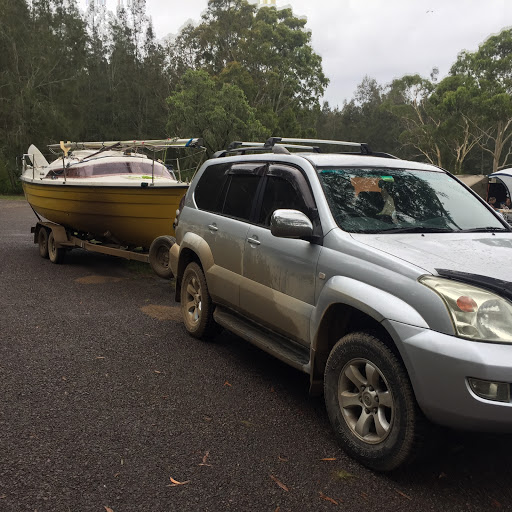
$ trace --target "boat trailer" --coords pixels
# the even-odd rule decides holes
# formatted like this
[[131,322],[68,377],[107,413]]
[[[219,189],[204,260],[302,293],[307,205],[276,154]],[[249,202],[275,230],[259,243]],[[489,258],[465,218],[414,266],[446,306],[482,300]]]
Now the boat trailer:
[[152,242],[148,252],[134,250],[112,243],[106,243],[93,239],[81,238],[77,233],[70,230],[61,225],[52,222],[39,220],[30,230],[34,235],[34,243],[38,244],[40,256],[48,259],[55,264],[63,263],[66,252],[74,248],[79,248],[84,250],[118,257],[129,260],[133,260],[148,263],[159,277],[169,279],[173,277],[169,264],[169,250],[175,242],[175,238],[169,235],[159,236]]

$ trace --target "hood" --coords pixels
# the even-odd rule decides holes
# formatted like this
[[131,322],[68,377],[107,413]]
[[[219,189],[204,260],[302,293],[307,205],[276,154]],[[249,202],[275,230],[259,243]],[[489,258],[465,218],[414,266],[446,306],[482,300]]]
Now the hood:
[[436,274],[436,269],[445,269],[490,277],[496,279],[512,282],[512,233],[469,233],[453,234],[438,233],[434,234],[422,234],[352,235],[357,241],[373,248],[387,253],[415,265],[432,274]]

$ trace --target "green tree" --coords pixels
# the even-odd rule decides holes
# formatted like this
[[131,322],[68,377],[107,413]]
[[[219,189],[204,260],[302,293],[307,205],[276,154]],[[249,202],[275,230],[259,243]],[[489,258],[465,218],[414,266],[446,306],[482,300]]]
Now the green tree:
[[[169,80],[166,75],[166,55],[162,46],[156,40],[151,22],[145,13],[145,1],[131,2],[128,9],[119,8],[116,17],[112,18],[108,26],[108,34],[104,41],[99,37],[94,40],[98,50],[103,48],[106,54],[103,58],[95,49],[91,56],[91,65],[95,65],[95,73],[91,73],[90,77],[97,80],[100,85],[99,98],[104,111],[100,113],[99,108],[93,109],[94,115],[101,119],[99,133],[96,137],[109,139],[150,138],[160,138],[164,136],[167,119],[167,108],[166,99],[170,93]],[[92,88],[97,91],[98,86],[93,83]],[[105,74],[99,74],[101,69],[105,69]]]
[[289,136],[311,134],[314,130],[311,118],[319,113],[319,99],[322,95],[328,82],[322,70],[321,59],[311,48],[311,33],[305,30],[305,20],[295,17],[290,9],[258,8],[244,0],[210,0],[202,21],[197,27],[187,26],[173,44],[176,53],[188,47],[188,53],[177,60],[176,69],[185,67],[204,70],[224,83],[234,85],[243,90],[250,106],[254,108],[258,119],[273,132],[283,133]]
[[440,122],[437,132],[437,137],[439,142],[445,150],[445,159],[449,164],[449,169],[456,174],[460,174],[463,170],[464,163],[469,154],[480,142],[482,138],[474,124],[476,114],[474,106],[475,96],[475,88],[472,80],[462,76],[448,76],[437,84],[432,94],[427,100],[430,111],[435,112]]
[[168,99],[170,114],[167,130],[172,136],[187,137],[202,137],[210,154],[214,151],[224,147],[234,140],[243,140],[262,139],[270,135],[263,125],[256,119],[254,109],[250,107],[243,92],[238,86],[214,81],[205,70],[189,70],[184,75],[177,89]]
[[444,150],[443,141],[440,135],[441,126],[443,121],[434,105],[428,101],[435,88],[435,83],[418,75],[407,75],[392,82],[387,93],[385,106],[391,113],[397,117],[403,128],[399,138],[400,142],[407,148],[413,151],[413,157],[421,156],[431,163],[439,166],[443,166],[443,156]]
[[49,137],[65,138],[77,133],[77,120],[80,114],[80,89],[79,84],[85,70],[87,36],[84,22],[73,0],[33,0],[29,6],[25,1],[0,0],[1,17],[0,24],[0,107],[3,121],[0,130],[0,157],[5,159],[2,168],[13,169],[15,156],[26,150],[30,143],[46,143]]
[[358,86],[353,98],[349,101],[344,103],[343,109],[339,113],[335,138],[351,141],[365,142],[369,144],[372,149],[386,152],[395,153],[400,150],[399,138],[400,132],[400,126],[396,119],[389,111],[384,108],[385,94],[385,87],[381,86],[375,79],[366,76]]
[[488,38],[479,48],[476,52],[461,52],[451,70],[451,75],[466,77],[471,84],[471,91],[473,107],[477,115],[472,119],[472,123],[480,135],[479,144],[481,148],[492,156],[492,173],[509,165],[512,155],[512,29],[506,29],[499,34]]

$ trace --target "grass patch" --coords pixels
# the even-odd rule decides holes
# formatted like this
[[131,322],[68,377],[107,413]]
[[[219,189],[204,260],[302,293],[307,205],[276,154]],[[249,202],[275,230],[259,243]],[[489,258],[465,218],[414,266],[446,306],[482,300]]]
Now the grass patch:
[[342,480],[354,478],[358,478],[356,476],[344,470],[339,470],[334,473],[335,478]]
[[127,260],[125,263],[125,268],[129,271],[135,274],[142,276],[155,275],[149,263],[146,263],[135,260]]
[[[140,262],[136,260],[125,260],[125,268],[136,277],[157,277],[149,263]],[[165,282],[166,281],[170,287],[172,291],[176,289],[176,283],[174,278],[167,280],[161,278],[157,278]]]
[[23,194],[17,195],[4,195],[0,194],[0,200],[5,200],[9,201],[16,200],[24,200],[25,198]]

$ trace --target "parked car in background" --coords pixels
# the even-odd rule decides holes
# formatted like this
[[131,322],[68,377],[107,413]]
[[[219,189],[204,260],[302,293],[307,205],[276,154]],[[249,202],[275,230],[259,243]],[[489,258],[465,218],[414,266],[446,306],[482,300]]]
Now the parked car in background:
[[327,141],[272,139],[263,145],[237,144],[206,162],[197,174],[179,208],[176,223],[176,242],[170,250],[170,264],[176,279],[176,299],[181,302],[184,323],[191,336],[203,339],[213,337],[220,325],[309,375],[311,393],[324,393],[326,407],[334,431],[344,450],[363,464],[376,470],[389,471],[411,461],[420,447],[429,421],[456,428],[484,431],[512,431],[512,329],[512,233],[510,227],[482,199],[448,173],[432,165],[402,160],[370,150],[366,144],[329,142],[331,147],[356,149],[357,153],[318,153],[318,146]]
[[496,206],[507,222],[510,224],[512,223],[512,210],[510,200],[512,197],[512,169],[504,169],[488,175],[487,198],[494,197],[496,198]]

